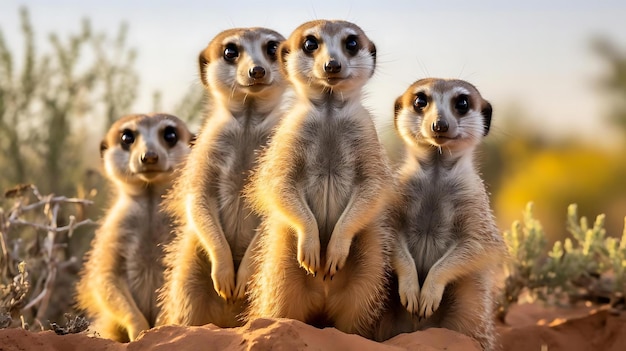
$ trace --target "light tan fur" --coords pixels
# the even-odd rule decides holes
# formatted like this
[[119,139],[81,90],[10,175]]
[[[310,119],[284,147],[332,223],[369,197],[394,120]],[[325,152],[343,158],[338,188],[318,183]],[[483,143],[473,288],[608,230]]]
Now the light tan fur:
[[133,341],[141,331],[154,327],[158,309],[156,302],[156,291],[163,283],[163,267],[160,262],[164,253],[163,246],[171,239],[172,219],[161,211],[160,206],[164,194],[171,185],[176,170],[180,167],[189,151],[192,135],[183,122],[174,116],[163,114],[148,115],[131,115],[123,117],[112,125],[100,146],[107,178],[114,184],[116,195],[113,205],[107,212],[95,236],[77,287],[78,308],[83,309],[100,336],[120,341]]
[[370,114],[361,104],[361,90],[375,70],[375,46],[358,26],[348,22],[319,20],[306,23],[297,28],[279,50],[280,67],[295,91],[295,101],[281,121],[268,147],[263,153],[247,196],[264,219],[255,250],[256,270],[250,288],[250,306],[246,317],[283,317],[296,319],[318,326],[334,326],[340,330],[373,338],[374,325],[384,304],[389,272],[388,236],[378,219],[382,210],[391,175]]
[[225,31],[217,35],[200,54],[199,59],[201,79],[210,98],[208,113],[187,163],[168,200],[167,210],[178,220],[177,238],[169,248],[165,262],[167,266],[165,286],[159,292],[163,314],[158,324],[201,325],[211,323],[223,327],[233,327],[241,324],[238,317],[244,306],[245,289],[251,273],[249,246],[255,235],[260,221],[243,200],[241,193],[248,180],[249,173],[256,163],[256,152],[265,145],[280,116],[280,104],[286,84],[278,70],[275,52],[284,37],[272,30],[263,28],[240,28]]
[[398,196],[390,202],[390,222],[398,236],[393,262],[398,281],[398,290],[392,293],[405,308],[397,304],[391,334],[433,327],[444,327],[464,333],[477,339],[485,350],[494,350],[496,338],[492,319],[494,279],[495,269],[506,254],[504,243],[495,224],[486,190],[474,164],[473,156],[475,148],[489,131],[492,108],[473,85],[461,80],[423,79],[410,86],[402,96],[397,99],[395,107],[395,125],[407,148],[406,159],[397,176]]

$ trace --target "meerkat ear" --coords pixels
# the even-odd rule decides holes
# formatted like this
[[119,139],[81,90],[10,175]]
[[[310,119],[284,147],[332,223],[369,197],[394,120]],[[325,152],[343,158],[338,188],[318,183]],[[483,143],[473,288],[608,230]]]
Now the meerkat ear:
[[484,136],[488,135],[490,129],[492,114],[493,108],[492,110],[492,105],[488,102],[486,102],[486,104],[483,108],[481,112],[483,116]]
[[[370,42],[370,46],[369,50],[374,62],[374,67],[376,66],[377,50],[375,44],[372,42]],[[370,76],[374,74],[374,70],[373,69],[370,75]]]
[[207,55],[205,54],[206,50],[205,48],[199,55],[199,69],[200,77],[201,81],[205,88],[209,88],[208,82],[206,76],[206,72],[207,66],[209,62]]
[[197,134],[193,133],[192,133],[188,144],[191,149],[196,143],[197,139]]
[[288,74],[286,64],[287,57],[290,53],[288,45],[286,41],[282,41],[279,45],[277,52],[277,58],[279,65],[280,72],[287,78]]
[[394,126],[396,129],[397,131],[398,127],[397,124],[398,118],[397,118],[402,108],[402,95],[395,100],[394,107]]
[[104,155],[104,152],[108,149],[108,145],[105,140],[102,140],[100,144],[100,155],[102,159]]
[[395,100],[394,107],[394,118],[397,118],[397,116],[402,108],[402,95]]

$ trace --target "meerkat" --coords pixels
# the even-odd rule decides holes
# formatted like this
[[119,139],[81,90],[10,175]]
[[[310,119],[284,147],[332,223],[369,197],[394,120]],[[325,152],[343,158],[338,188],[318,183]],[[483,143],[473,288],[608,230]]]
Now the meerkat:
[[475,87],[466,81],[430,78],[414,82],[395,103],[395,128],[405,143],[407,151],[405,161],[397,173],[398,196],[389,203],[390,222],[398,238],[392,262],[397,275],[399,299],[413,319],[400,315],[395,322],[408,324],[396,326],[397,330],[409,331],[431,327],[442,327],[458,331],[475,338],[485,350],[495,349],[495,339],[492,310],[493,306],[494,272],[499,263],[506,255],[506,250],[491,211],[487,192],[474,164],[474,150],[491,128],[492,105],[483,98]]
[[162,285],[164,268],[160,261],[164,253],[163,247],[171,238],[172,218],[160,210],[162,198],[171,185],[176,172],[187,156],[193,136],[184,122],[174,116],[165,114],[136,114],[124,116],[111,126],[100,146],[100,150],[106,176],[115,188],[116,198],[96,233],[77,286],[77,306],[84,311],[100,336],[123,342],[135,340],[140,332],[154,326],[158,311],[155,291]]
[[333,326],[340,330],[373,338],[373,325],[382,309],[388,279],[389,259],[388,236],[377,220],[383,208],[386,190],[391,174],[371,116],[361,103],[361,90],[375,71],[376,49],[363,30],[354,24],[343,21],[316,20],[300,25],[279,48],[278,55],[281,70],[294,89],[295,101],[278,125],[270,143],[263,153],[246,196],[263,218],[255,253],[255,269],[250,285],[247,318],[278,317],[297,319],[316,326]]
[[159,295],[163,312],[159,324],[200,325],[211,323],[221,327],[233,327],[242,324],[238,316],[244,309],[245,288],[251,272],[249,247],[260,221],[243,200],[241,193],[256,162],[257,151],[265,145],[280,116],[280,104],[286,83],[278,71],[276,52],[278,46],[285,38],[280,34],[267,28],[239,28],[224,31],[218,34],[199,55],[200,78],[210,97],[211,104],[189,158],[167,201],[167,209],[178,221],[177,237],[169,248],[165,261],[167,266],[165,283]]

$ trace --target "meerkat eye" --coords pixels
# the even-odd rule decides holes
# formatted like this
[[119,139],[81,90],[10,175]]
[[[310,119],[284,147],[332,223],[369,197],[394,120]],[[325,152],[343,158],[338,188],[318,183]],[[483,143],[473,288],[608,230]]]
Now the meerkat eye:
[[164,139],[169,146],[172,147],[177,143],[178,139],[177,133],[175,128],[171,126],[169,126],[164,129],[163,136]]
[[308,36],[305,41],[303,45],[303,50],[308,53],[312,53],[314,51],[318,48],[318,42],[316,38],[312,36]]
[[132,130],[128,129],[124,129],[121,134],[120,137],[121,145],[124,150],[128,150],[131,144],[133,144],[135,140],[135,136]]
[[420,111],[424,109],[428,104],[427,95],[422,92],[418,92],[420,93],[417,93],[416,97],[413,103],[415,111]]
[[279,43],[275,41],[269,41],[267,45],[267,49],[266,49],[268,56],[272,59],[276,59],[276,55]]
[[350,54],[354,55],[358,52],[359,48],[359,47],[356,35],[350,35],[346,40],[345,45],[346,49]]
[[224,54],[223,56],[226,61],[230,62],[234,62],[239,56],[239,51],[236,45],[234,44],[227,44],[224,50]]
[[459,114],[463,115],[467,113],[469,109],[469,99],[468,95],[462,94],[457,97],[454,108],[456,109]]

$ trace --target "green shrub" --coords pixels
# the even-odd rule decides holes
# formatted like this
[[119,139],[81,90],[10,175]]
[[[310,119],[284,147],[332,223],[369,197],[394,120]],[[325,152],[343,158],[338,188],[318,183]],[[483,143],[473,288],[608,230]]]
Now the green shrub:
[[504,232],[504,238],[509,250],[510,259],[505,265],[505,278],[498,313],[499,318],[503,320],[511,304],[517,302],[523,293],[531,300],[539,300],[552,304],[570,304],[583,300],[598,303],[609,303],[615,307],[624,307],[624,296],[626,292],[626,220],[623,234],[620,239],[608,236],[604,228],[605,216],[601,214],[597,216],[594,223],[591,227],[586,217],[578,217],[577,205],[573,204],[568,207],[567,216],[567,229],[571,236],[562,241],[556,241],[548,252],[547,238],[540,223],[533,216],[533,204],[529,203],[523,213],[523,221],[514,222],[511,229]]

